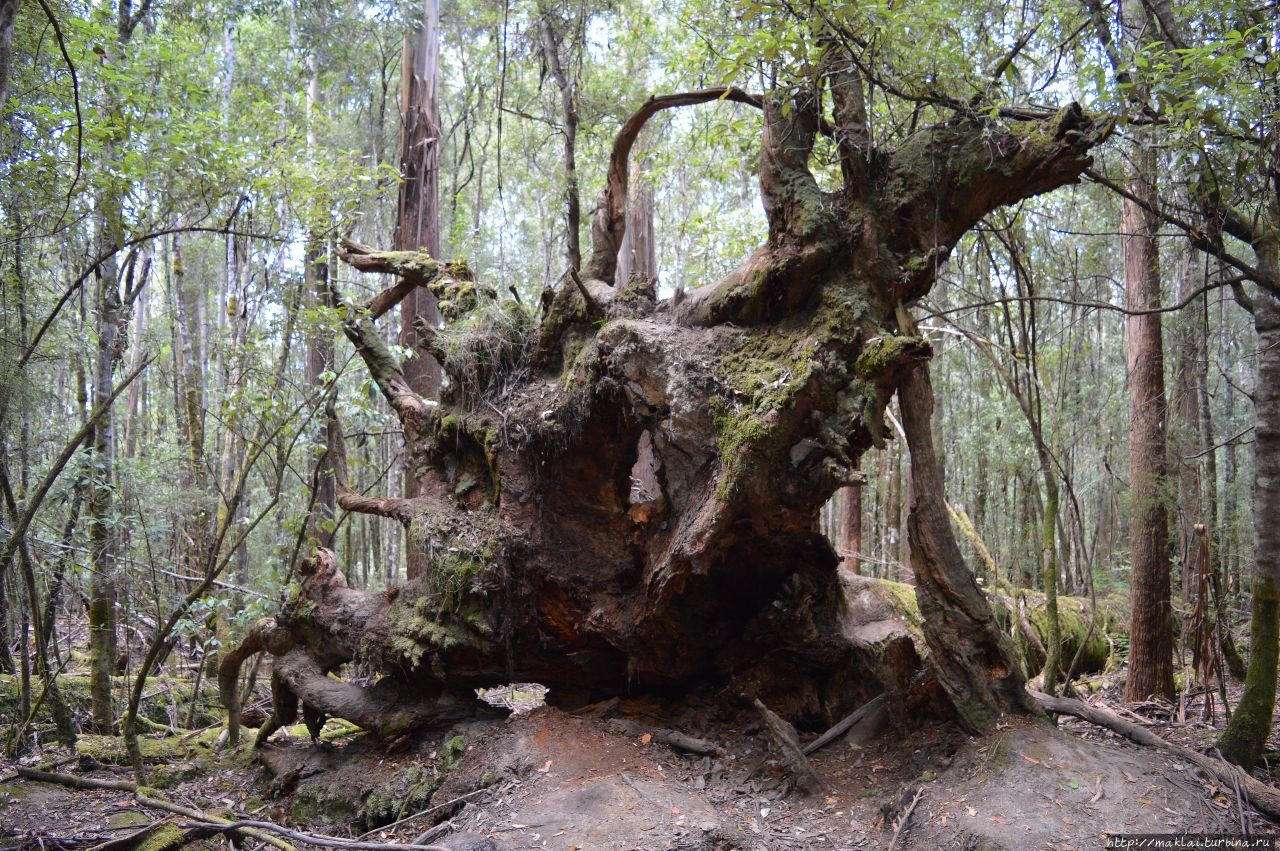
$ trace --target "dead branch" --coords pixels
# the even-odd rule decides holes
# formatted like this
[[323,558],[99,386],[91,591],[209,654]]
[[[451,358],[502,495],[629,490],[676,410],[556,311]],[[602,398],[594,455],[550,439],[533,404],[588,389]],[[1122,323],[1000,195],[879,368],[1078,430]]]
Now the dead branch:
[[67,774],[43,771],[19,765],[16,771],[24,778],[41,782],[52,783],[79,789],[96,789],[127,792],[132,793],[140,805],[162,810],[186,817],[198,823],[199,827],[213,827],[230,832],[239,838],[252,838],[269,844],[284,851],[296,851],[294,846],[258,829],[253,825],[234,825],[228,820],[197,810],[152,797],[135,783],[129,781],[103,780]]
[[637,737],[647,734],[651,736],[652,740],[678,750],[703,756],[724,754],[725,750],[713,742],[669,729],[649,726],[629,719],[613,719],[606,724],[610,730],[627,737]]
[[807,745],[802,749],[805,756],[811,754],[834,741],[847,732],[864,719],[886,710],[886,696],[882,694],[864,704]]
[[895,834],[889,846],[888,851],[893,851],[906,828],[909,820],[924,791],[923,785],[917,791],[907,808],[895,824]]
[[343,322],[344,333],[364,361],[376,385],[398,415],[407,432],[427,416],[433,405],[411,389],[404,376],[402,366],[389,350],[369,318],[364,316],[349,315]]
[[1221,759],[1209,756],[1167,741],[1148,729],[1121,718],[1107,709],[1069,698],[1053,697],[1043,693],[1029,690],[1036,702],[1046,711],[1074,716],[1110,730],[1137,744],[1158,749],[1194,764],[1219,783],[1239,788],[1245,799],[1262,813],[1273,820],[1280,819],[1280,790],[1261,781],[1239,768]]
[[337,488],[337,501],[340,507],[350,512],[367,514],[395,519],[407,524],[412,517],[413,500],[396,497],[373,497],[361,494],[349,488],[345,482],[339,482]]
[[802,792],[811,793],[819,791],[821,787],[821,781],[813,767],[800,747],[798,737],[794,727],[771,710],[757,698],[752,701],[763,720],[770,739],[783,756],[789,773],[795,778],[798,787]]
[[330,848],[351,849],[355,851],[410,851],[451,851],[445,846],[370,842],[351,840],[293,830],[267,821],[259,820],[239,820],[234,822],[223,823],[215,822],[194,822],[193,826],[212,829],[223,832],[230,831],[269,831],[301,843]]

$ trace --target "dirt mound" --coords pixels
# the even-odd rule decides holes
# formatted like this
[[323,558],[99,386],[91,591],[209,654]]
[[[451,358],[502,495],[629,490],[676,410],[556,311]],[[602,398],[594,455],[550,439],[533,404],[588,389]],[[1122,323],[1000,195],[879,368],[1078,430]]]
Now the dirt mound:
[[744,715],[738,727],[721,727],[713,738],[725,754],[699,757],[659,744],[653,719],[637,715],[624,724],[547,707],[526,715],[427,733],[412,753],[382,755],[370,740],[335,750],[295,741],[281,749],[294,763],[323,769],[298,783],[292,812],[300,814],[296,795],[314,784],[389,788],[397,776],[438,758],[438,743],[465,733],[467,752],[429,798],[433,813],[375,833],[409,842],[431,829],[430,841],[448,848],[665,849],[885,848],[892,841],[894,825],[920,793],[897,849],[1095,849],[1104,833],[1226,829],[1236,820],[1189,765],[1108,737],[1087,739],[1030,720],[1003,724],[987,738],[970,739],[944,723],[907,731],[892,728],[866,746],[837,741],[812,757],[824,789],[807,799],[790,791],[791,783],[755,722]]

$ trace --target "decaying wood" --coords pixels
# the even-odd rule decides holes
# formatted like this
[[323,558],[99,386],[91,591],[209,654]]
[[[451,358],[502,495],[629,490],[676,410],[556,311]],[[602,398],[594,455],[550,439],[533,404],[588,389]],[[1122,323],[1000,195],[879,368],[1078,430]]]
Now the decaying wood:
[[795,728],[767,707],[758,698],[752,701],[763,721],[770,739],[782,756],[788,772],[794,779],[799,790],[807,794],[814,794],[822,788],[821,780],[801,748]]
[[611,731],[630,738],[636,738],[648,734],[654,742],[667,745],[678,750],[702,756],[721,755],[725,753],[724,749],[713,742],[666,728],[653,726],[629,719],[612,719],[605,724]]
[[[592,256],[577,281],[566,274],[537,317],[455,266],[417,251],[384,252],[347,240],[339,253],[354,269],[397,275],[398,283],[364,309],[344,307],[344,331],[403,425],[407,463],[421,487],[407,500],[341,490],[341,506],[401,522],[423,574],[382,593],[348,589],[332,553],[320,551],[309,561],[298,596],[275,615],[276,626],[288,638],[274,650],[274,715],[259,740],[296,714],[337,715],[388,737],[471,698],[471,689],[516,681],[613,693],[718,682],[760,700],[791,722],[822,725],[881,694],[905,695],[920,660],[909,639],[869,635],[854,613],[833,550],[814,523],[823,503],[854,476],[861,454],[885,442],[884,408],[932,352],[909,315],[964,232],[992,209],[1076,180],[1108,129],[1070,105],[1049,118],[1005,123],[966,113],[920,131],[892,150],[875,148],[866,136],[853,65],[836,51],[822,65],[838,96],[834,116],[824,116],[816,87],[808,83],[758,96],[720,88],[650,99],[622,126],[592,230]],[[683,301],[657,299],[650,281],[614,282],[617,249],[624,230],[628,156],[647,119],[663,108],[730,99],[761,109],[760,189],[769,227],[764,242],[740,267],[719,281],[691,282]],[[940,681],[957,705],[990,704],[990,711],[1027,710],[1018,667],[1007,655],[982,595],[963,585],[964,563],[945,558],[937,587],[922,596],[926,635]],[[375,316],[412,287],[427,287],[439,298],[444,328],[419,328],[451,378],[433,404],[411,390],[402,365],[374,327]],[[846,180],[832,192],[821,190],[808,164],[818,133],[836,136]],[[382,676],[372,688],[340,681],[342,667],[355,659]],[[959,648],[972,662],[947,660]]]
[[1247,772],[1223,760],[1203,754],[1165,740],[1147,728],[1122,718],[1105,708],[1094,706],[1072,698],[1054,697],[1032,690],[1031,695],[1045,711],[1073,716],[1110,730],[1138,744],[1158,749],[1195,765],[1220,784],[1238,788],[1251,805],[1272,820],[1280,820],[1280,790],[1257,779]]
[[803,754],[809,755],[836,740],[864,721],[887,712],[887,700],[885,695],[879,695],[861,706],[803,748]]

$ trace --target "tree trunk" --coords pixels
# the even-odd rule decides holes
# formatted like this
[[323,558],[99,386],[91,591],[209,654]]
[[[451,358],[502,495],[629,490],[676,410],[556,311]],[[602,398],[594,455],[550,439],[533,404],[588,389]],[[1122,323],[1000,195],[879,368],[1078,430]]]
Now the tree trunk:
[[[425,0],[423,24],[414,37],[404,37],[402,63],[400,165],[402,180],[399,190],[395,236],[396,249],[407,251],[423,251],[437,259],[440,255],[438,196],[440,121],[438,93],[439,21],[439,0]],[[440,316],[436,296],[427,288],[414,288],[402,302],[399,342],[416,353],[404,366],[404,376],[410,389],[426,400],[438,396],[442,378],[441,368],[422,340],[417,327],[420,322],[432,328],[439,326]],[[406,538],[405,561],[408,578],[418,577],[429,567],[430,557]],[[421,496],[420,480],[410,465],[404,465],[403,494],[410,499]]]
[[[592,228],[592,259],[553,294],[540,321],[456,264],[443,264],[421,253],[379,251],[347,241],[340,253],[357,270],[396,274],[400,283],[346,315],[344,330],[402,423],[420,495],[408,499],[363,497],[339,481],[340,506],[398,520],[430,559],[426,572],[383,594],[349,589],[332,553],[321,549],[306,563],[300,596],[276,616],[268,644],[279,657],[302,649],[315,664],[281,666],[277,686],[283,713],[297,695],[319,712],[356,714],[350,689],[338,699],[316,681],[358,655],[396,689],[428,705],[439,694],[517,680],[609,692],[729,684],[794,722],[827,725],[891,684],[851,622],[836,554],[818,530],[819,511],[835,491],[853,481],[860,455],[885,441],[884,408],[899,391],[913,455],[912,555],[932,660],[966,723],[978,728],[1001,711],[1028,708],[1019,671],[951,536],[930,431],[932,395],[920,366],[932,354],[904,307],[922,298],[954,244],[991,209],[1074,181],[1090,161],[1086,152],[1107,133],[1072,105],[1042,120],[1003,125],[969,117],[924,129],[891,152],[871,150],[848,62],[827,69],[836,105],[833,119],[822,119],[812,90],[756,96],[724,88],[651,98],[622,126]],[[767,242],[724,279],[690,291],[682,301],[657,301],[649,287],[613,278],[625,223],[629,151],[646,120],[661,109],[722,99],[762,106],[765,117],[759,179],[769,226]],[[418,328],[452,380],[436,406],[414,393],[372,322],[411,287],[426,287],[440,299],[445,329]],[[822,193],[807,165],[817,131],[834,131],[847,178],[840,190]],[[385,697],[371,694],[357,714],[365,718]],[[395,736],[402,722],[379,722],[379,733]]]
[[566,242],[565,257],[571,269],[577,271],[581,266],[580,235],[580,199],[576,167],[576,150],[578,119],[575,86],[562,64],[560,54],[561,38],[550,18],[548,13],[544,11],[538,25],[539,45],[545,67],[555,82],[560,93],[564,125],[562,129],[564,140],[563,164],[565,183],[566,223]]
[[657,281],[658,271],[654,225],[654,199],[653,188],[645,178],[642,158],[631,165],[630,196],[627,207],[627,224],[618,258],[617,279],[625,285],[635,278],[652,283]]
[[0,119],[4,119],[9,113],[9,69],[13,59],[13,28],[18,19],[18,0],[0,0]]
[[1063,672],[1061,654],[1062,639],[1058,605],[1058,568],[1056,543],[1056,532],[1060,495],[1056,471],[1048,454],[1042,435],[1038,435],[1039,452],[1045,491],[1041,530],[1041,554],[1042,580],[1046,601],[1046,617],[1048,626],[1046,640],[1046,661],[1044,666],[1043,689],[1050,696],[1056,695],[1057,679]]
[[838,552],[841,558],[842,567],[855,573],[860,573],[859,557],[862,549],[862,482],[844,486],[839,492],[840,513],[838,522],[839,534],[839,543]]
[[[91,571],[89,601],[89,643],[91,670],[92,719],[95,727],[106,734],[111,732],[115,722],[111,677],[116,667],[117,654],[115,561],[117,545],[116,530],[118,526],[113,515],[115,443],[112,411],[107,410],[94,427],[91,449],[89,512],[91,520]],[[117,353],[121,304],[119,267],[113,253],[98,269],[97,347],[93,386],[93,405],[105,405],[114,388],[112,379]],[[118,245],[124,240],[118,209],[109,206],[100,209],[97,221],[101,246]],[[113,145],[109,142],[105,159],[111,160]]]
[[[1254,495],[1255,555],[1249,660],[1243,696],[1218,744],[1225,758],[1249,769],[1260,759],[1271,731],[1280,649],[1280,524],[1275,521],[1280,515],[1280,297],[1261,289],[1253,300],[1254,320],[1258,347],[1255,398],[1255,470]],[[1280,280],[1280,237],[1272,236],[1270,243],[1258,251],[1259,265],[1276,280]],[[1271,234],[1280,220],[1280,204],[1271,209]]]
[[[1168,507],[1165,489],[1168,480],[1165,436],[1166,406],[1161,318],[1159,314],[1126,315],[1129,393],[1131,586],[1132,602],[1129,667],[1125,689],[1126,700],[1142,700],[1154,695],[1172,699],[1175,689],[1173,677],[1173,637]],[[1159,265],[1155,238],[1160,224],[1141,204],[1125,198],[1122,225],[1127,308],[1136,312],[1160,306]],[[1155,171],[1154,152],[1141,144],[1131,145],[1129,191],[1152,206],[1157,202],[1153,177]]]
[[8,114],[7,104],[10,88],[10,76],[13,36],[18,7],[18,0],[0,0],[0,120]]
[[[921,365],[898,386],[902,422],[910,450],[910,470],[915,489],[907,517],[912,569],[916,579],[916,595],[924,620],[923,629],[933,668],[966,727],[979,731],[989,727],[998,713],[1013,710],[1032,711],[1020,669],[986,599],[961,554],[953,533],[943,494],[943,483],[933,444],[931,424],[934,397],[927,367]],[[1056,594],[1052,614],[1056,622]]]

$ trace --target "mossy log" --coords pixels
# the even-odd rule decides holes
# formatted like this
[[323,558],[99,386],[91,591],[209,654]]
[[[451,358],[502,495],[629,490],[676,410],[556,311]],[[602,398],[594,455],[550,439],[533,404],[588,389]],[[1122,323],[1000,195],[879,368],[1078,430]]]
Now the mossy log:
[[[1112,637],[1127,634],[1126,603],[1122,598],[1102,598],[1095,609],[1087,598],[1058,596],[1064,666],[1076,661],[1074,675],[1103,671],[1112,655]],[[1047,637],[1047,616],[1044,593],[1019,589],[1001,589],[987,595],[998,621],[1011,638],[1028,679],[1040,673],[1045,662],[1044,643]],[[913,587],[904,583],[860,577],[855,582],[884,606],[914,640],[921,655],[926,653],[920,630],[923,621]]]
[[[309,561],[298,596],[275,616],[271,641],[249,637],[276,657],[277,711],[339,715],[393,737],[428,714],[443,695],[517,680],[613,693],[727,684],[794,723],[824,728],[883,690],[911,691],[911,642],[878,642],[853,613],[832,547],[817,530],[818,512],[833,492],[854,478],[861,454],[886,440],[882,413],[899,386],[932,352],[908,314],[963,233],[995,208],[1075,181],[1090,161],[1087,151],[1108,133],[1074,105],[1043,117],[1007,122],[967,111],[905,139],[895,150],[874,148],[858,111],[847,56],[824,67],[838,108],[828,118],[811,83],[742,99],[763,109],[760,185],[768,222],[767,242],[735,271],[678,299],[658,299],[647,281],[614,283],[611,257],[624,226],[616,217],[625,184],[611,180],[597,209],[592,262],[545,295],[541,318],[482,295],[460,274],[447,281],[437,261],[346,245],[346,258],[361,270],[401,275],[399,283],[372,302],[379,310],[416,285],[473,311],[449,329],[423,329],[423,351],[439,354],[450,380],[440,400],[418,398],[372,324],[369,309],[347,306],[344,330],[402,423],[418,497],[366,497],[347,488],[339,458],[339,505],[399,521],[427,567],[425,574],[383,593],[348,589],[332,553],[320,551]],[[971,620],[989,670],[1021,687],[989,614],[959,605],[924,628],[935,648]],[[609,174],[626,174],[626,155],[648,116],[662,108],[717,99],[721,90],[649,102],[622,130]],[[836,138],[846,180],[831,193],[820,190],[808,162],[819,132]],[[333,686],[328,678],[353,659],[383,675],[374,688]],[[974,584],[970,574],[950,563],[947,592]],[[229,655],[221,680],[234,684],[241,653]],[[449,340],[467,322],[494,332]],[[396,720],[378,691],[397,694]]]

